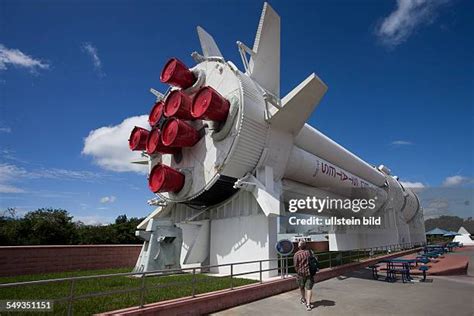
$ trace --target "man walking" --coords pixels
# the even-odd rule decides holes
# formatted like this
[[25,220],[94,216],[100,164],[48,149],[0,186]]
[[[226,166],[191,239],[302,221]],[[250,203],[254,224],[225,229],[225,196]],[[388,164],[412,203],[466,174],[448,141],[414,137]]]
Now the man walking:
[[305,241],[301,240],[298,244],[299,249],[295,254],[293,260],[294,264],[297,274],[297,280],[298,284],[301,294],[301,303],[305,304],[307,311],[311,311],[312,308],[311,303],[312,293],[312,289],[314,285],[314,281],[313,277],[310,272],[309,262],[309,258],[313,256],[312,252],[308,249]]

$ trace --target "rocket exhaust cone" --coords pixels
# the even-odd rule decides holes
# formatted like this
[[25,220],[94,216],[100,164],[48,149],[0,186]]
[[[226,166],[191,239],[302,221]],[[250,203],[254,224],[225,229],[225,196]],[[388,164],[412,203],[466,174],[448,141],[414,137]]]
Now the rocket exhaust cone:
[[132,130],[129,139],[129,148],[133,151],[141,151],[146,149],[146,145],[148,136],[149,135],[149,131],[143,128],[135,126]]
[[147,139],[146,146],[146,151],[149,155],[158,153],[167,154],[175,154],[179,152],[179,148],[168,147],[163,144],[161,140],[161,133],[159,129],[158,128],[154,128],[149,134]]
[[165,65],[161,73],[160,78],[161,82],[185,89],[191,86],[195,83],[196,79],[193,73],[189,70],[185,64],[176,58],[171,58]]
[[148,121],[151,127],[155,127],[160,121],[161,117],[162,119],[164,108],[164,102],[162,101],[158,101],[160,102],[155,103],[149,115]]
[[172,119],[167,120],[163,126],[161,138],[162,142],[165,146],[176,147],[191,147],[195,145],[199,140],[199,134],[197,130],[193,127],[187,123],[181,120],[174,118],[170,118]]
[[203,87],[196,94],[193,99],[191,110],[191,114],[194,118],[199,119],[203,119],[217,121],[221,122],[226,120],[229,111],[230,105],[229,101],[219,94],[217,91],[210,87]]
[[172,192],[176,193],[180,191],[184,185],[185,176],[180,172],[170,167],[160,164],[155,165],[150,173],[148,181],[150,190],[155,193],[164,192]]
[[194,118],[191,114],[192,100],[190,97],[180,90],[175,90],[170,92],[165,102],[164,107],[164,115],[167,117],[174,117],[186,120],[194,120]]

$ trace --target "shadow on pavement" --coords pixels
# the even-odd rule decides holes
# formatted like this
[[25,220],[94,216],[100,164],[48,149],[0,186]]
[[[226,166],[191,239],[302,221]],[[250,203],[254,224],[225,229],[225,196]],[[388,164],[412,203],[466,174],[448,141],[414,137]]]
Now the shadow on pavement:
[[[386,282],[385,277],[386,279],[386,275],[385,271],[379,272],[379,278],[376,280],[373,277],[372,270],[368,268],[364,268],[359,270],[353,271],[337,277],[338,280],[343,281],[350,278],[366,279],[367,280],[380,281]],[[423,282],[421,281],[422,277],[418,275],[414,276],[413,274],[412,277],[415,281],[415,282],[428,283],[432,283],[433,279],[428,278]],[[398,277],[396,282],[402,282],[400,277]]]
[[373,280],[372,272],[370,269],[366,268],[358,270],[354,271],[353,271],[337,277],[338,280],[345,280],[349,278],[355,278],[364,279]]
[[320,306],[335,306],[335,301],[331,300],[318,300],[320,301],[316,301],[312,302],[313,308],[316,308]]

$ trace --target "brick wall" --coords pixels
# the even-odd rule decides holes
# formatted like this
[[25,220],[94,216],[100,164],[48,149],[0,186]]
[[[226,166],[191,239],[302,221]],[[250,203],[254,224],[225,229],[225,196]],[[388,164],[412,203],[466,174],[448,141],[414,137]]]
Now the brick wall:
[[105,269],[109,268],[134,267],[141,249],[141,245],[55,245],[53,246],[0,246],[0,276],[9,276],[69,271],[82,270]]
[[[307,241],[306,244],[308,248],[313,250],[315,252],[328,252],[329,250],[329,242],[327,241]],[[293,242],[294,247],[294,251],[295,253],[298,249],[298,242]]]
[[[329,250],[329,242],[327,241],[309,241],[311,242],[307,242],[307,246],[310,250],[311,249],[316,252],[328,252]],[[296,250],[297,248],[297,244],[295,248]]]

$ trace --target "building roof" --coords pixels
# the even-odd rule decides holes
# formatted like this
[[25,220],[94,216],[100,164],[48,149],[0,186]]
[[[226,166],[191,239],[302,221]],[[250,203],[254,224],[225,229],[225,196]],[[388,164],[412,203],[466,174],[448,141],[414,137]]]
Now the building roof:
[[452,237],[457,235],[461,235],[459,233],[451,231],[448,231],[448,233],[444,234],[443,237]]
[[435,228],[431,230],[427,232],[426,231],[426,235],[443,235],[449,233],[449,231],[443,229],[437,228]]
[[465,228],[461,226],[459,230],[458,231],[459,234],[465,235],[467,235],[465,234],[470,235],[470,234]]

